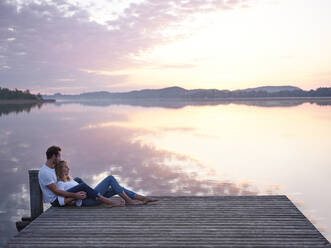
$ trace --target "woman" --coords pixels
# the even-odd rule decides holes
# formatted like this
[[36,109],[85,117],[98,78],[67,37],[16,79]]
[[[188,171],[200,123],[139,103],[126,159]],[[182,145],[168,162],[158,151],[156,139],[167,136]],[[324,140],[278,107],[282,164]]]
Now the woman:
[[[63,160],[58,162],[55,166],[55,170],[58,180],[58,187],[63,190],[69,191],[77,191],[77,188],[87,193],[87,198],[81,201],[76,201],[76,206],[94,206],[103,203],[111,207],[129,205],[136,205],[145,204],[149,202],[153,202],[158,200],[152,198],[143,196],[131,191],[126,189],[118,184],[117,180],[112,176],[108,176],[93,189],[86,184],[82,179],[78,178],[72,179],[69,175],[69,167],[66,161]],[[67,204],[71,203],[76,199],[70,198],[65,198],[58,196],[58,201],[60,206],[63,206]],[[118,194],[125,201],[119,201],[108,199],[112,196]]]

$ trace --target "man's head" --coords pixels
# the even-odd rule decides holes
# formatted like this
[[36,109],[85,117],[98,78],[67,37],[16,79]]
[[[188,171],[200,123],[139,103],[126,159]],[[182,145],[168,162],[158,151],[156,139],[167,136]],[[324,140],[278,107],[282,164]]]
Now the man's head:
[[61,148],[57,146],[52,146],[48,148],[46,152],[46,156],[48,161],[49,161],[53,164],[54,164],[58,161],[61,160]]

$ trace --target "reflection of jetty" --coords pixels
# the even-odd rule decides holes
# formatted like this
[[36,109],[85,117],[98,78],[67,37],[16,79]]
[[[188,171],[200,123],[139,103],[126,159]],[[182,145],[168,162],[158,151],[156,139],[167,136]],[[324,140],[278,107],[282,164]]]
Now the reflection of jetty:
[[[176,197],[158,197],[161,201],[157,204],[114,208],[98,207],[88,207],[78,208],[74,207],[56,208],[51,208],[37,218],[21,232],[9,241],[5,247],[267,247],[330,247],[329,243],[311,223],[294,205],[286,196],[218,196],[198,197],[194,196]],[[39,188],[34,188],[37,184],[31,181],[34,177],[30,175],[32,198],[38,199]],[[39,202],[35,202],[37,209],[41,210]]]

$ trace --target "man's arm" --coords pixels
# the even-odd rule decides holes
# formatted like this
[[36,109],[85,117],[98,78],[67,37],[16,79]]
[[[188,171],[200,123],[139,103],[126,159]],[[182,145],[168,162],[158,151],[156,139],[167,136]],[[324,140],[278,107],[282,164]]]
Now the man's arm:
[[52,184],[47,185],[47,188],[52,191],[55,195],[65,197],[77,199],[85,199],[86,197],[86,192],[82,191],[75,193],[68,192],[60,189],[57,187],[56,183],[52,183]]

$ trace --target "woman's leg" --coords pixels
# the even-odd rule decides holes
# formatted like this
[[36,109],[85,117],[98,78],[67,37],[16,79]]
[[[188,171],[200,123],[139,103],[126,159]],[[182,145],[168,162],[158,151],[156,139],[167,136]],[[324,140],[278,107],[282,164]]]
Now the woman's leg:
[[[101,201],[97,199],[98,200],[91,198],[85,198],[87,199],[83,199],[82,204],[84,206],[96,206],[102,204],[102,202]],[[81,178],[77,177],[76,176],[73,180],[80,184],[80,183],[84,183],[84,182]],[[94,189],[96,191],[100,193],[98,190]],[[109,198],[108,196],[107,198]]]
[[75,193],[76,192],[83,191],[87,193],[87,196],[88,198],[97,199],[100,194],[100,193],[96,191],[89,186],[85,183],[79,183],[79,184],[67,190],[69,192]]
[[101,182],[95,187],[95,190],[99,192],[103,195],[108,191],[109,191],[107,196],[109,195],[113,195],[117,194],[122,198],[124,199],[127,205],[138,205],[142,203],[132,200],[133,199],[134,199],[136,194],[135,193],[124,188],[118,183],[114,176],[108,176]]
[[73,180],[77,182],[78,183],[83,183],[84,182],[81,178],[77,177],[76,176]]
[[94,205],[94,204],[98,204],[97,201],[99,201],[108,205],[109,206],[113,207],[114,206],[123,206],[123,204],[116,201],[111,200],[105,197],[99,192],[98,191],[93,189],[85,183],[83,182],[82,182],[78,184],[78,185],[71,188],[66,191],[71,192],[85,191],[87,194],[87,198],[91,200],[85,200],[85,204]]
[[[151,202],[155,202],[159,200],[149,197],[143,196],[135,193],[135,192],[128,190],[127,189],[123,187],[124,193],[132,199],[140,200],[141,201],[145,204]],[[103,196],[109,198],[117,194],[116,191],[110,188]]]
[[[108,198],[112,197],[113,196],[119,194],[116,191],[111,188],[107,191],[106,192],[106,193],[102,195]],[[124,191],[126,195],[132,199],[135,199],[136,197],[136,193],[132,191],[128,190],[127,189],[123,187],[123,191]]]
[[115,178],[116,177],[110,176],[108,176],[100,182],[94,189],[99,192],[103,195],[111,188],[117,194],[123,192],[123,187],[119,185],[119,184]]
[[[110,178],[107,177],[104,181],[105,185],[109,185],[111,183],[107,184],[106,182],[108,181],[113,183],[115,188],[114,190],[112,186],[110,186],[111,188],[104,194],[103,194],[104,196],[109,198],[114,195],[119,194],[125,201],[126,197],[125,196],[123,197],[120,192],[120,195],[116,189],[123,189],[123,193],[127,196],[132,199],[140,200],[141,201],[145,204],[151,202],[155,202],[159,200],[152,198],[137,194],[136,193],[125,188],[119,185],[117,181],[113,176],[109,176]],[[97,187],[102,183],[104,182],[101,182]],[[105,187],[107,186],[102,186]]]

